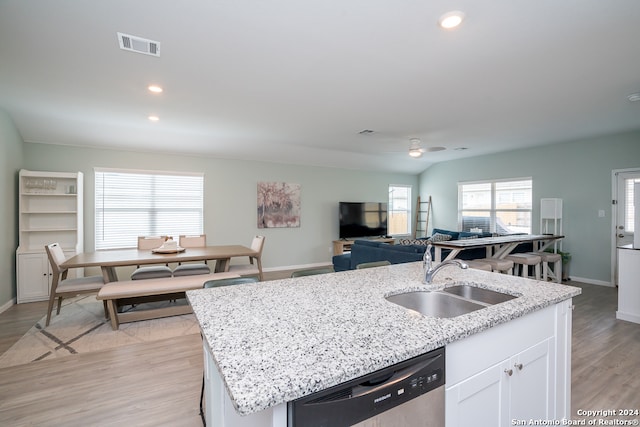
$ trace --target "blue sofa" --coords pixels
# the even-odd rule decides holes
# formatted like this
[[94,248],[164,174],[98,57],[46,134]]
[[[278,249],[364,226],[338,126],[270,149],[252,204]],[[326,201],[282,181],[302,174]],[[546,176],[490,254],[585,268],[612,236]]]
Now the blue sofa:
[[356,240],[351,247],[351,252],[333,257],[334,271],[342,271],[355,269],[358,264],[370,262],[387,260],[392,264],[421,261],[427,246],[409,245],[396,245],[368,240]]

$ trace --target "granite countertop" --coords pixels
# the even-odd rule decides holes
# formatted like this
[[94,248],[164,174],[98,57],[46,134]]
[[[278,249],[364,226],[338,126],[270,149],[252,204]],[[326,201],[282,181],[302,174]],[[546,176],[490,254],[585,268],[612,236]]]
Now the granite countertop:
[[[375,268],[217,288],[188,291],[187,297],[199,322],[204,339],[209,348],[237,412],[246,415],[316,392],[427,352],[470,335],[580,294],[579,288],[470,269],[462,270],[454,266],[442,268],[431,285],[422,284],[422,264],[417,262]],[[430,318],[387,301],[384,296],[415,290],[439,290],[455,282],[472,283],[484,288],[501,291],[521,297],[450,319]]]

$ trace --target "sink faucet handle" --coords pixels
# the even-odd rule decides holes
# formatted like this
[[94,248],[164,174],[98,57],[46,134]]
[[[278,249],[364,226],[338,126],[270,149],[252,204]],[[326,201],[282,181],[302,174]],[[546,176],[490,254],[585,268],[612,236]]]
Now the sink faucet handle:
[[431,243],[432,242],[428,242],[426,248],[423,258],[423,266],[425,269],[425,271],[431,268],[432,266],[432,259],[431,252],[433,247]]

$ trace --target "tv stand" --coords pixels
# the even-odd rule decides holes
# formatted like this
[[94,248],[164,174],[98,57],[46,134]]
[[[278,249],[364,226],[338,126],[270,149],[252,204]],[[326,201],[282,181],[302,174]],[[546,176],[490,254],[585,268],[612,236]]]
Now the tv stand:
[[[355,240],[353,240],[342,238],[343,239],[333,241],[333,251],[334,255],[340,255],[346,252],[350,252],[351,246]],[[356,240],[372,240],[380,242],[388,243],[392,244],[396,243],[394,238],[386,238],[380,237],[378,238],[360,238]]]

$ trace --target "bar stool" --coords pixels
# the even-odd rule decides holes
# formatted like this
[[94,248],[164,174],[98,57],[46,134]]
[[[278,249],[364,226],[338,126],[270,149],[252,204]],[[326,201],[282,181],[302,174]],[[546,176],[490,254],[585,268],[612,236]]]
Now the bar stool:
[[480,260],[465,260],[464,262],[471,268],[491,272],[492,268],[491,264],[484,262]]
[[519,269],[521,277],[528,277],[528,266],[534,266],[535,278],[536,280],[540,280],[540,270],[541,258],[539,255],[531,253],[519,253],[506,256],[505,258],[514,262],[514,275],[517,275],[517,269]]
[[552,263],[554,265],[553,270],[551,275],[557,283],[562,283],[562,257],[560,254],[548,252],[536,252],[531,254],[537,255],[541,257],[542,269],[542,280],[547,281],[550,275],[549,272],[549,268]]
[[485,263],[490,264],[493,272],[497,272],[504,273],[511,275],[513,272],[514,262],[510,260],[495,258],[481,258],[474,261],[479,261]]

